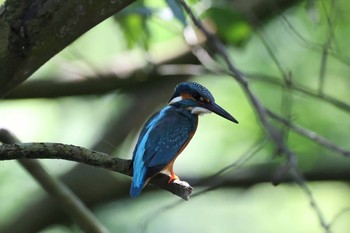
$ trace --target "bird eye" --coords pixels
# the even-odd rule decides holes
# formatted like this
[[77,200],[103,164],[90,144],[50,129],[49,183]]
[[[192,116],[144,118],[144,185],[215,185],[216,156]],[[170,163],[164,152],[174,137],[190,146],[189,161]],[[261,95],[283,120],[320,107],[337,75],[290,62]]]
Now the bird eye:
[[195,93],[191,96],[195,99],[198,100],[200,100],[201,96],[200,97],[199,93]]
[[198,93],[193,93],[192,96],[192,98],[198,101],[203,102],[209,102],[209,99],[203,96]]

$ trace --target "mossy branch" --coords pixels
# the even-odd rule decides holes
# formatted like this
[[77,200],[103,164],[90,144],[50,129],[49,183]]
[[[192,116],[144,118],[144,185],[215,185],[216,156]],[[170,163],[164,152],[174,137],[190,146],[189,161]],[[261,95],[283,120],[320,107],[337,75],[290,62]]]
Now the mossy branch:
[[[132,176],[132,165],[131,160],[127,160],[110,156],[110,155],[104,153],[91,150],[77,146],[58,143],[16,143],[14,144],[4,144],[0,146],[0,160],[34,159],[62,159],[82,163],[93,166],[102,168],[121,173],[125,175]],[[183,181],[176,181],[168,184],[169,176],[165,174],[159,174],[152,178],[149,183],[155,185],[176,195],[187,201],[193,190],[193,188],[187,183]]]

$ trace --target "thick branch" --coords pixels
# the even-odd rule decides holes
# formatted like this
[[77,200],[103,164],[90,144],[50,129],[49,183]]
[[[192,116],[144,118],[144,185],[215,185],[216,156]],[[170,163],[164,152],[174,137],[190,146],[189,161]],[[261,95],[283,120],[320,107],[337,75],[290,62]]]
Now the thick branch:
[[[4,144],[0,146],[0,160],[29,159],[63,159],[83,163],[89,165],[103,168],[130,176],[132,176],[132,171],[131,160],[126,160],[110,156],[110,155],[103,153],[86,149],[81,147],[56,143],[19,143],[15,144]],[[159,174],[150,180],[150,183],[170,192],[186,200],[188,200],[192,192],[193,188],[185,182],[178,182],[168,183],[169,176],[164,174]]]
[[[162,83],[173,83],[175,78],[178,82],[193,75],[199,68],[193,70],[193,67],[185,69],[181,64],[186,63],[195,64],[199,64],[198,60],[191,52],[187,44],[179,47],[176,52],[166,54],[156,59],[152,60],[152,65],[146,62],[141,64],[133,62],[126,67],[120,67],[119,64],[126,60],[132,61],[135,58],[130,54],[121,56],[111,66],[95,72],[93,75],[80,72],[81,79],[67,79],[65,73],[60,72],[60,76],[53,78],[43,77],[39,80],[34,80],[26,82],[16,88],[6,96],[6,99],[33,98],[52,98],[72,96],[93,95],[105,94],[112,91],[122,89],[123,92],[148,90],[158,86]],[[171,46],[171,43],[165,43],[165,45],[157,45],[156,50]],[[174,90],[172,85],[171,90]]]
[[114,1],[106,0],[96,1],[74,0],[65,1],[49,0],[29,0],[25,1],[7,0],[0,15],[0,68],[1,72],[0,77],[0,97],[4,97],[10,90],[22,82],[26,79],[43,64],[85,32],[133,2],[133,0],[124,0]]

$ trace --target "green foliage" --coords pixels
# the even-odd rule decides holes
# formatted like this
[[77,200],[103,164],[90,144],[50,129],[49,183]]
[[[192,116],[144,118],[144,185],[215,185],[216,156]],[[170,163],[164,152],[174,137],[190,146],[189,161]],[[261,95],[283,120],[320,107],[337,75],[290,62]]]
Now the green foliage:
[[184,26],[188,25],[187,24],[186,18],[183,10],[181,6],[177,0],[166,0],[166,2],[170,8],[174,15],[176,19],[180,21],[183,25]]
[[138,1],[130,7],[120,13],[115,15],[114,18],[119,24],[124,36],[127,43],[127,48],[132,48],[137,45],[147,50],[149,46],[149,41],[150,33],[149,28],[147,23],[148,19],[152,16],[153,12],[151,8],[145,6],[144,1]]
[[239,45],[244,42],[248,40],[252,33],[251,27],[245,19],[241,15],[230,8],[211,7],[202,14],[202,18],[211,22],[217,35],[225,42],[232,45]]

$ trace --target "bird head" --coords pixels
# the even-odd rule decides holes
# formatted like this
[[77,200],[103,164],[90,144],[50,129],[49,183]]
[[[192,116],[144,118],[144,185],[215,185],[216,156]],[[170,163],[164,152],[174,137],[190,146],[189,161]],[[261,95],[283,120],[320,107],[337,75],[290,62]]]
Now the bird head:
[[199,115],[213,112],[214,113],[231,121],[238,124],[238,121],[221,107],[215,103],[215,99],[209,91],[208,89],[197,83],[193,82],[184,82],[177,85],[174,92],[173,96],[169,99],[169,105],[180,107],[184,108],[188,110],[193,114]]

